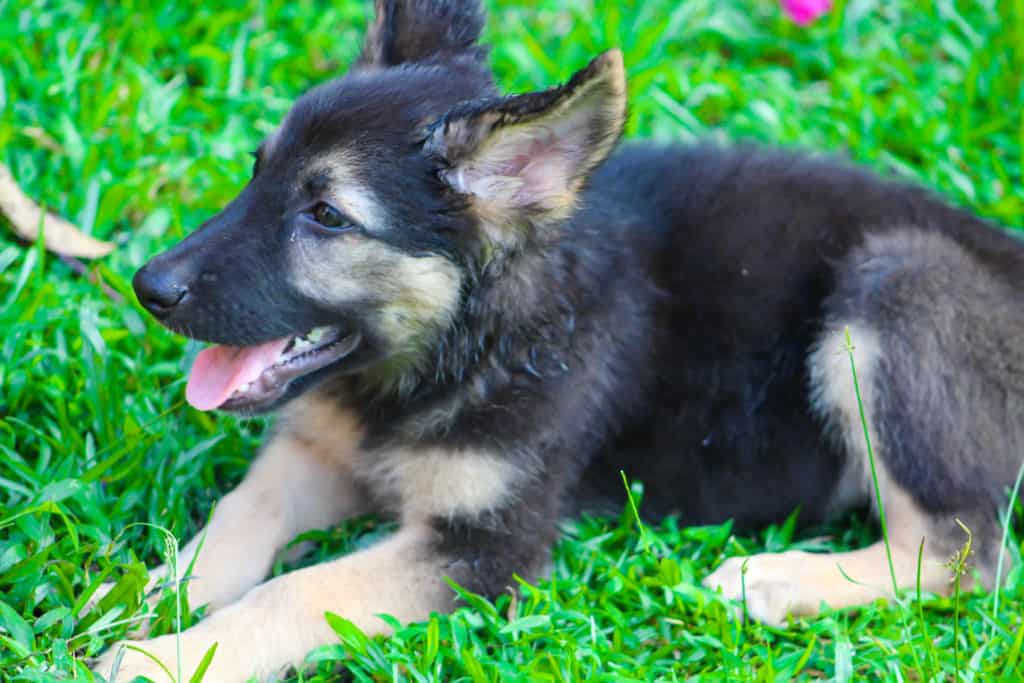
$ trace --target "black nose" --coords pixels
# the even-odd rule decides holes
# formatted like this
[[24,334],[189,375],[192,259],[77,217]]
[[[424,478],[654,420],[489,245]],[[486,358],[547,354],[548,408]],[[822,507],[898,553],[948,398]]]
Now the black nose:
[[175,275],[171,269],[153,268],[152,263],[144,266],[136,273],[133,279],[133,287],[140,303],[152,314],[156,317],[162,319],[168,316],[173,310],[187,296],[188,288]]

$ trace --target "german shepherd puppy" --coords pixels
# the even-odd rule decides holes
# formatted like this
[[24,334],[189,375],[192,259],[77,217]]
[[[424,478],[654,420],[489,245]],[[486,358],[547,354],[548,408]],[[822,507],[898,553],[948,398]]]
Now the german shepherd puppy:
[[[1024,278],[1024,246],[1011,236],[925,192],[826,161],[752,149],[617,145],[626,115],[627,91],[621,53],[606,51],[558,88],[512,96],[498,94],[478,39],[484,18],[476,0],[379,0],[364,49],[349,73],[304,95],[259,150],[251,179],[234,201],[181,243],[146,264],[133,279],[139,301],[169,329],[214,344],[195,360],[186,395],[197,409],[280,414],[273,434],[242,484],[218,505],[206,530],[184,549],[180,564],[196,563],[187,588],[191,605],[209,605],[210,616],[180,636],[184,669],[191,672],[214,641],[219,644],[206,680],[233,682],[271,674],[336,638],[322,617],[330,609],[373,635],[389,631],[381,612],[407,622],[454,608],[446,577],[489,597],[505,591],[514,573],[533,578],[544,571],[563,516],[620,503],[620,468],[647,483],[646,513],[676,513],[686,525],[733,520],[745,528],[780,520],[797,508],[808,523],[874,500],[869,461],[843,335],[852,336],[898,584],[914,586],[922,540],[921,586],[939,594],[951,586],[946,560],[965,540],[958,519],[974,532],[974,575],[989,586],[1000,554],[1000,511],[1024,450],[1024,304],[1017,291]],[[751,615],[770,623],[885,597],[890,584],[885,548],[879,543],[853,552],[764,554],[748,558],[744,592]],[[276,553],[299,532],[372,511],[397,517],[400,530],[370,549],[263,582]],[[741,598],[740,560],[734,558],[705,580],[729,598]],[[149,658],[128,650],[119,677],[162,674]],[[140,644],[160,659],[175,660],[173,635]],[[110,650],[97,667],[107,673],[115,655]]]

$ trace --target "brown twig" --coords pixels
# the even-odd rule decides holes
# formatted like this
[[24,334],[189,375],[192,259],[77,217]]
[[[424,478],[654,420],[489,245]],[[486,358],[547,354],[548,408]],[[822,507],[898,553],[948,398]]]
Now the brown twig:
[[44,238],[47,249],[61,255],[82,258],[98,258],[111,252],[115,246],[111,243],[102,241],[84,233],[72,224],[60,217],[45,211],[23,192],[14,179],[9,169],[0,163],[0,213],[6,216],[15,232],[24,240],[33,241],[38,240],[40,227],[44,227]]

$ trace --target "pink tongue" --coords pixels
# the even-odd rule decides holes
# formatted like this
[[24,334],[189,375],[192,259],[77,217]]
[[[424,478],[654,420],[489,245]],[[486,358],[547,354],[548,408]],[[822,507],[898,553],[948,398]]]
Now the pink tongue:
[[189,404],[200,410],[211,410],[220,406],[240,387],[257,379],[263,371],[273,365],[278,361],[290,338],[285,338],[251,347],[212,346],[201,351],[194,362],[186,388],[186,398]]

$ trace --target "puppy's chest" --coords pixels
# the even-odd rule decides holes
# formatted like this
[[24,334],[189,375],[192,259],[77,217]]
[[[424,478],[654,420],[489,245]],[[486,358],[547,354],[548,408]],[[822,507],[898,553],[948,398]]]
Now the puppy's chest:
[[368,450],[361,450],[355,460],[354,474],[356,479],[369,493],[379,507],[407,521],[441,518],[475,518],[498,510],[516,498],[516,492],[528,474],[520,465],[502,455],[472,448],[455,450],[442,447],[392,446]]
[[367,440],[367,429],[354,412],[327,396],[313,394],[298,400],[281,417],[280,427],[284,434],[301,437],[302,442],[349,473],[370,496],[377,508],[411,522],[435,518],[474,518],[496,511],[518,498],[517,491],[538,473],[531,460],[523,455],[463,444],[448,446],[436,441],[426,444],[407,438],[381,442],[374,439]]

